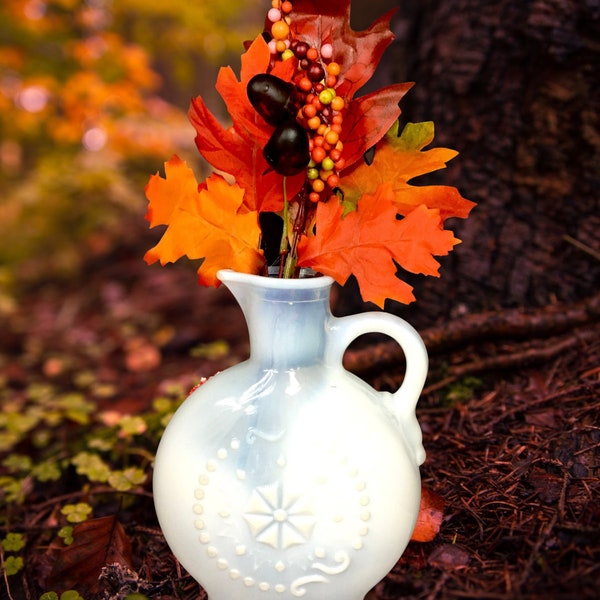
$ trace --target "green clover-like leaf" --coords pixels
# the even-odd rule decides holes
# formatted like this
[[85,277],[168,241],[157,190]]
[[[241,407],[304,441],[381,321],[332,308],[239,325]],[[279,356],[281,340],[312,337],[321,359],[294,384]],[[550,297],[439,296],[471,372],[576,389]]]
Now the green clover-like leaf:
[[25,544],[24,538],[23,534],[17,533],[8,533],[1,543],[4,550],[8,552],[17,552],[23,548]]
[[73,526],[63,526],[58,532],[58,536],[63,539],[65,545],[69,545],[73,543],[74,540],[73,535]]
[[72,464],[76,467],[76,472],[81,475],[85,475],[90,481],[103,483],[107,481],[111,472],[110,468],[98,455],[87,452],[81,452],[71,459]]
[[0,431],[0,452],[7,452],[13,449],[20,440],[20,435],[15,432]]
[[32,467],[32,458],[26,455],[16,454],[11,454],[2,461],[3,466],[5,466],[11,473],[28,472]]
[[86,503],[78,503],[76,504],[68,504],[62,507],[61,512],[66,518],[68,522],[75,523],[79,523],[84,522],[88,518],[92,511],[92,507]]
[[106,452],[112,449],[114,445],[114,439],[107,439],[99,437],[94,437],[89,439],[87,446],[88,448]]
[[19,556],[11,556],[6,557],[4,562],[5,572],[8,576],[17,574],[23,567],[24,563],[23,562],[23,558]]
[[121,491],[129,491],[134,487],[143,483],[146,479],[146,475],[142,469],[134,467],[130,467],[122,471],[113,471],[109,477],[108,482],[114,489]]
[[73,590],[68,590],[64,592],[60,595],[60,600],[84,600],[77,591]]
[[0,488],[3,492],[4,496],[3,500],[7,503],[14,503],[21,504],[25,499],[26,492],[24,486],[24,480],[9,476],[0,476]]
[[129,437],[142,434],[147,430],[147,425],[145,420],[141,416],[124,415],[119,421],[119,435],[123,437]]
[[55,481],[59,479],[61,475],[61,470],[56,462],[50,460],[41,462],[33,467],[31,472],[34,478],[40,482]]
[[161,396],[154,399],[152,403],[152,407],[155,412],[162,414],[173,411],[174,409],[174,401],[166,397]]
[[28,412],[22,413],[10,412],[10,414],[5,406],[2,411],[9,413],[5,415],[4,426],[7,431],[19,434],[25,434],[32,430],[39,422],[39,416]]
[[82,425],[88,424],[90,421],[90,416],[96,409],[95,403],[88,401],[81,393],[71,393],[63,395],[59,398],[57,404],[65,413],[66,417],[75,422]]
[[38,402],[45,402],[51,399],[55,395],[55,390],[53,386],[47,383],[35,382],[28,385],[26,390],[26,394],[29,399]]

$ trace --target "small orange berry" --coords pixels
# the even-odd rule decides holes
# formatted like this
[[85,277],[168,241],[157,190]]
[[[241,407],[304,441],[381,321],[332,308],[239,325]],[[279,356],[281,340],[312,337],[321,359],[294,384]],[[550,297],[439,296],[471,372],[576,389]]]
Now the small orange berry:
[[337,142],[339,139],[339,133],[332,128],[329,132],[326,133],[325,137],[325,141],[333,147]]
[[319,56],[318,50],[316,48],[312,47],[310,48],[309,48],[307,52],[306,57],[309,61],[316,61]]
[[316,116],[317,112],[317,110],[315,106],[311,104],[306,105],[302,107],[302,112],[304,116],[308,119],[312,118],[312,117]]
[[315,147],[314,147],[311,153],[311,157],[313,161],[317,164],[320,164],[322,161],[326,156],[326,151],[321,147],[317,146]]
[[331,106],[332,109],[338,111],[342,110],[345,106],[345,102],[342,96],[336,96],[336,97],[332,99]]
[[314,179],[311,184],[313,191],[319,193],[323,191],[325,187],[325,182],[321,179]]
[[339,64],[335,62],[330,62],[327,66],[327,72],[331,75],[335,76],[339,75],[341,69]]
[[281,5],[281,10],[284,14],[288,14],[293,11],[293,7],[292,2],[285,0]]
[[312,130],[316,130],[320,127],[321,123],[321,120],[319,116],[315,116],[313,117],[308,119],[307,122],[308,127]]
[[312,88],[312,82],[306,77],[302,77],[297,84],[299,88],[303,91],[307,92],[311,90]]
[[332,189],[333,189],[339,186],[340,179],[338,175],[334,174],[331,174],[327,179],[327,185]]
[[274,23],[271,28],[271,34],[275,40],[284,40],[288,37],[289,33],[289,26],[283,19]]
[[320,194],[316,192],[312,191],[314,192],[310,192],[309,196],[309,200],[314,203],[318,202],[320,199]]
[[337,151],[335,148],[331,150],[330,154],[330,158],[335,162],[337,162],[341,157],[341,153],[338,149]]

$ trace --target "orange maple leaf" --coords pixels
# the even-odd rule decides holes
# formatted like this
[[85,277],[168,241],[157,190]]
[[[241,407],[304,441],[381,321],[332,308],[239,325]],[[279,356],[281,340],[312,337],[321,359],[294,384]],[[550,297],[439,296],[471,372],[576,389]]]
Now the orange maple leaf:
[[190,259],[203,259],[198,271],[199,284],[217,287],[220,283],[215,274],[219,269],[228,268],[250,273],[258,273],[265,262],[263,254],[259,248],[260,230],[257,211],[250,211],[243,206],[244,189],[236,184],[229,184],[221,175],[213,174],[199,188],[194,174],[184,161],[174,156],[165,165],[165,179],[156,174],[151,176],[145,190],[149,203],[147,217],[151,227],[167,224],[167,228],[158,244],[146,252],[144,259],[149,265],[159,260],[162,265],[175,261],[185,255]]
[[356,205],[362,194],[372,194],[378,186],[387,181],[392,182],[396,207],[400,214],[407,215],[417,206],[422,205],[439,209],[442,221],[450,217],[466,218],[475,204],[461,196],[456,188],[448,186],[415,186],[408,184],[410,180],[421,175],[446,167],[446,163],[458,154],[455,150],[444,148],[422,149],[432,142],[434,134],[434,126],[432,122],[408,123],[399,137],[397,122],[376,146],[374,158],[371,164],[361,161],[343,174],[340,185],[344,192],[346,207]]
[[373,195],[366,194],[361,198],[356,210],[342,217],[345,208],[333,200],[318,204],[315,222],[316,234],[301,239],[298,250],[298,265],[310,267],[332,277],[342,285],[352,273],[357,279],[363,300],[370,301],[383,308],[386,297],[408,304],[413,301],[412,287],[396,276],[397,263],[408,272],[439,276],[439,263],[434,259],[433,255],[446,255],[458,241],[451,232],[442,229],[439,210],[420,205],[398,221],[392,182],[379,185]]
[[[209,110],[201,97],[193,98],[189,111],[189,118],[196,131],[195,142],[200,153],[215,169],[233,176],[240,187],[245,190],[244,205],[250,210],[277,212],[283,210],[283,176],[275,172],[265,160],[262,151],[274,129],[262,119],[251,105],[246,92],[248,81],[255,75],[266,71],[271,57],[269,49],[263,38],[259,35],[242,56],[242,65],[239,82],[230,67],[221,68],[218,75],[216,87],[225,102],[234,124],[226,129]],[[285,80],[289,80],[297,63],[291,60],[278,63],[271,72]],[[290,198],[296,195],[305,182],[305,172],[286,179],[287,192]]]

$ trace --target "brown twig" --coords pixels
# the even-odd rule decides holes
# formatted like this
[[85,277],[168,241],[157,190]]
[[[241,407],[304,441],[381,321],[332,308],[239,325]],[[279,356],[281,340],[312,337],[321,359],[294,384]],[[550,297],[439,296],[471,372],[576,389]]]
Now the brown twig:
[[446,376],[442,379],[431,384],[424,389],[424,394],[439,390],[456,381],[467,376],[473,375],[487,371],[503,370],[551,361],[565,352],[579,345],[584,345],[600,338],[600,332],[598,328],[581,331],[577,331],[565,338],[553,338],[529,347],[523,350],[519,350],[502,354],[496,354],[460,364],[448,367]]
[[[545,338],[572,330],[581,326],[600,322],[600,293],[581,302],[568,305],[554,305],[534,310],[515,309],[469,315],[449,322],[442,326],[429,328],[421,334],[430,355],[472,343],[481,340],[492,341],[506,339],[522,339]],[[364,374],[382,371],[403,362],[403,353],[395,341],[387,341],[364,348],[347,351],[343,361],[347,369],[359,374]]]

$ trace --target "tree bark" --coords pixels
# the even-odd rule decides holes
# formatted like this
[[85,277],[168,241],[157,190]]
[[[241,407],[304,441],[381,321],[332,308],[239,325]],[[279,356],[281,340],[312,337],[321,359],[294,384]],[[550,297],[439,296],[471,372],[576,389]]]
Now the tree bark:
[[397,36],[373,82],[376,87],[395,81],[416,81],[416,85],[402,102],[403,121],[436,121],[435,145],[456,148],[461,154],[444,170],[421,182],[454,185],[468,198],[478,203],[468,220],[449,223],[464,242],[442,261],[441,279],[415,278],[417,304],[408,308],[390,307],[393,311],[431,321],[469,312],[520,306],[542,306],[556,301],[573,302],[597,291],[600,280],[600,212],[598,167],[600,163],[599,96],[600,1],[596,0],[459,0],[407,2],[403,0],[392,23]]

